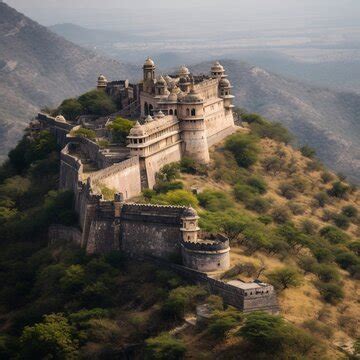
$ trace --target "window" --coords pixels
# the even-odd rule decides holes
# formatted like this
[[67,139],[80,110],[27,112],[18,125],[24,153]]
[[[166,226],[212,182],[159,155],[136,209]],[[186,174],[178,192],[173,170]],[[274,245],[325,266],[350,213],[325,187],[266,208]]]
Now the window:
[[193,108],[191,111],[191,116],[195,116],[196,114],[196,110]]
[[175,116],[177,116],[177,109],[175,109]]
[[173,109],[170,109],[169,114],[172,115],[174,114]]
[[149,103],[145,102],[144,107],[144,112],[146,116],[149,115],[149,109],[148,104]]

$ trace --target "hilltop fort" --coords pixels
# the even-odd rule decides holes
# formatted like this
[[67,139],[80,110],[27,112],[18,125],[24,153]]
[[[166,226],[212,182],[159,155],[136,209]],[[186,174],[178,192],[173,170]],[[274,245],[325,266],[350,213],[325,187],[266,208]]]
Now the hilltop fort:
[[[232,88],[222,65],[217,61],[211,68],[209,75],[194,75],[183,65],[177,74],[156,76],[156,66],[149,57],[143,67],[143,80],[137,84],[132,84],[127,80],[109,81],[102,75],[98,78],[97,89],[106,92],[117,104],[119,111],[106,117],[81,116],[71,122],[61,115],[53,117],[41,112],[31,126],[32,131],[47,129],[54,134],[61,148],[60,188],[72,190],[75,196],[75,208],[79,216],[79,229],[54,226],[50,229],[50,239],[71,239],[91,253],[106,253],[113,250],[119,250],[138,258],[150,258],[163,264],[167,264],[197,281],[207,284],[213,292],[221,294],[226,302],[247,311],[261,309],[277,311],[276,297],[272,286],[258,282],[250,283],[235,282],[225,283],[216,279],[216,275],[230,269],[230,251],[229,240],[223,236],[202,233],[198,226],[198,213],[190,207],[137,204],[134,200],[146,189],[152,189],[156,182],[156,175],[165,165],[179,161],[187,156],[203,164],[210,163],[209,148],[240,129],[234,125]],[[125,145],[113,144],[108,129],[117,116],[137,119],[130,131]],[[91,129],[98,139],[108,139],[106,147],[77,133],[80,128]],[[104,199],[103,188],[113,189],[113,199]]]

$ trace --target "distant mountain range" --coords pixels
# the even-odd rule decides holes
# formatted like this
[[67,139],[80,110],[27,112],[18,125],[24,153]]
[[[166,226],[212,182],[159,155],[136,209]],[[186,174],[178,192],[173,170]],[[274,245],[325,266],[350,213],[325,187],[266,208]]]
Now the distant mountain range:
[[[23,129],[31,118],[41,106],[58,104],[65,97],[74,96],[94,87],[97,75],[103,72],[109,79],[138,78],[142,74],[138,67],[101,57],[95,53],[75,45],[19,13],[4,3],[0,3],[0,156],[4,156],[22,134]],[[315,148],[320,158],[329,166],[348,175],[354,182],[359,182],[360,174],[360,95],[313,87],[295,80],[291,80],[239,61],[223,61],[232,82],[237,105],[284,124],[297,136],[301,144],[307,144]],[[65,24],[60,28],[69,30],[73,35],[78,29],[78,37],[85,41],[89,35],[89,30],[84,31],[73,25]],[[91,36],[102,38],[118,36],[118,32],[105,31],[96,35],[94,32]],[[203,63],[192,67],[195,72],[209,71],[210,63]]]
[[[294,80],[290,80],[266,71],[258,67],[238,61],[222,61],[234,87],[233,91],[236,96],[236,104],[252,112],[256,112],[274,121],[280,122],[295,134],[301,144],[307,144],[316,149],[318,155],[330,168],[348,175],[352,181],[359,183],[360,173],[360,95],[353,93],[339,92],[322,88],[316,88]],[[203,63],[191,68],[196,72],[208,71],[211,63]]]
[[21,14],[4,3],[0,2],[0,156],[4,157],[7,152],[21,136],[24,128],[30,119],[41,106],[56,104],[66,97],[75,96],[95,86],[97,75],[104,71],[111,78],[124,78],[136,73],[133,66],[104,58],[95,53],[75,45]]

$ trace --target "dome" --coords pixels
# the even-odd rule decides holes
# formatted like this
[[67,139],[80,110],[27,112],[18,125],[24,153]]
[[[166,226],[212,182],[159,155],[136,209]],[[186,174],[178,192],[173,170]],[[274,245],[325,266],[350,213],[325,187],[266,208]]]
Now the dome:
[[178,97],[176,93],[177,92],[172,91],[170,95],[169,95],[167,100],[170,102],[176,102],[178,101]]
[[167,85],[166,81],[163,76],[160,76],[157,80],[156,86],[157,85],[161,86],[165,86]]
[[135,136],[135,137],[139,136],[143,136],[145,134],[144,131],[144,130],[141,124],[137,121],[135,125],[130,131],[129,135],[131,136]]
[[161,110],[156,114],[156,118],[164,118],[165,116],[165,115]]
[[196,90],[192,90],[183,98],[183,102],[190,103],[203,102],[204,100],[199,94],[194,91]]
[[189,69],[185,66],[181,66],[180,70],[179,71],[179,75],[180,77],[189,75],[190,73]]
[[58,122],[66,123],[66,119],[63,117],[65,116],[59,115],[57,116],[56,116],[55,120]]
[[230,88],[231,86],[231,84],[229,80],[225,78],[222,78],[219,83],[220,87],[226,88]]
[[98,81],[105,82],[107,82],[107,80],[105,76],[101,74],[98,78]]
[[149,114],[145,120],[145,123],[148,123],[154,121],[153,117],[150,115]]
[[178,101],[181,101],[185,98],[186,94],[184,92],[180,91],[178,95],[177,93],[177,97]]
[[192,218],[198,218],[198,214],[197,214],[196,210],[191,207],[187,207],[184,212],[183,215],[183,217]]
[[225,71],[223,66],[218,62],[220,61],[216,61],[212,67],[212,69],[211,67],[212,72],[223,72]]
[[145,67],[154,67],[155,65],[154,61],[149,57],[148,57],[144,64]]

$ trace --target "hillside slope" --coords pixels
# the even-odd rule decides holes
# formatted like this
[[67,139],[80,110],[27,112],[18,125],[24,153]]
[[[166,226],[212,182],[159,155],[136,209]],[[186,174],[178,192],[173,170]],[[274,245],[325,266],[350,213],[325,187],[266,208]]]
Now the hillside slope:
[[[244,108],[251,112],[256,112],[274,121],[279,121],[294,133],[301,143],[309,145],[315,148],[319,157],[330,167],[336,171],[346,173],[353,182],[359,182],[360,169],[360,95],[353,93],[344,93],[322,88],[315,88],[297,81],[288,79],[239,61],[225,60],[221,62],[225,67],[234,87],[233,92],[236,97],[236,105]],[[207,72],[211,63],[203,63],[191,68],[196,72],[200,71]]]
[[26,123],[39,107],[47,105],[54,105],[63,99],[83,92],[94,86],[98,74],[104,73],[110,78],[125,78],[134,74],[134,68],[130,65],[107,59],[73,44],[51,32],[46,28],[19,13],[4,3],[0,3],[0,141],[0,157],[5,155],[9,149],[21,135]]

